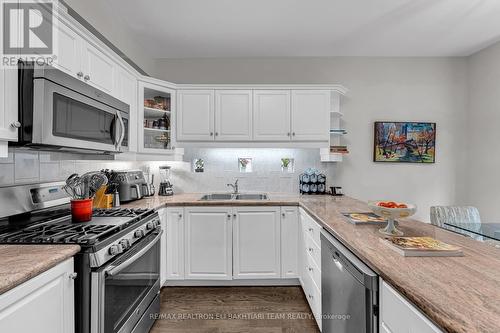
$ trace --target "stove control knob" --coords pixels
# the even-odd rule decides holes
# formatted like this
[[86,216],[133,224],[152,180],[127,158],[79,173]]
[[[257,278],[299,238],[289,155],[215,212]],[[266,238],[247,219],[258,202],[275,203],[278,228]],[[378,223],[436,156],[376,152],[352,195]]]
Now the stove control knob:
[[114,245],[110,246],[108,251],[110,255],[115,255],[123,252],[123,249],[121,245],[119,244]]
[[144,236],[144,230],[140,229],[139,229],[135,231],[134,236],[136,238],[140,238]]
[[127,239],[121,239],[119,243],[123,249],[124,250],[128,249],[130,246],[130,241]]
[[150,221],[152,222],[148,222],[146,225],[146,229],[148,230],[151,230],[155,228],[156,226],[156,225],[155,221]]

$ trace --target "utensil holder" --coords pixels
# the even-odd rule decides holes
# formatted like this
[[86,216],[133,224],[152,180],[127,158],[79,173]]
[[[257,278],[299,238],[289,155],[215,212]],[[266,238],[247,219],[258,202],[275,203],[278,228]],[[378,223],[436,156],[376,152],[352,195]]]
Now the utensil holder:
[[72,218],[73,222],[86,222],[91,221],[92,217],[93,199],[83,199],[81,200],[71,200],[71,210]]

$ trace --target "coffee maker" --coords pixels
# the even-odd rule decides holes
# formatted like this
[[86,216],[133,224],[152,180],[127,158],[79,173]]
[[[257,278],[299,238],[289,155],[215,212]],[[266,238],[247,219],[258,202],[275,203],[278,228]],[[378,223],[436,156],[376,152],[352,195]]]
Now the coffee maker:
[[158,193],[158,195],[163,196],[169,196],[173,195],[173,185],[171,181],[171,167],[169,166],[160,166],[159,168],[160,182]]

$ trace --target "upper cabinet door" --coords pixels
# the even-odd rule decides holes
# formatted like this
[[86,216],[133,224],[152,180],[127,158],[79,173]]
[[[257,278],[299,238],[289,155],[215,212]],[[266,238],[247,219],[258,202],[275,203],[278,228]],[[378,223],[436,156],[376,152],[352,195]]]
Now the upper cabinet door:
[[290,90],[255,90],[253,99],[254,103],[253,124],[253,138],[257,141],[289,141],[291,136],[290,123]]
[[217,90],[215,94],[215,139],[218,141],[248,141],[252,139],[252,90]]
[[83,64],[83,77],[84,81],[110,94],[113,94],[114,83],[115,79],[115,65],[113,60],[95,47],[89,43],[84,43],[83,57],[84,55]]
[[[18,135],[17,123],[18,119],[18,88],[17,81],[18,83],[17,70],[15,69],[0,69],[0,141],[17,141]],[[6,147],[4,147],[4,152],[6,152]]]
[[54,26],[57,27],[58,47],[57,56],[54,62],[54,66],[70,75],[75,76],[78,78],[83,79],[82,63],[82,49],[83,39],[73,30],[60,20],[58,24]]
[[213,141],[214,137],[214,132],[213,128],[214,124],[214,90],[177,90],[178,101],[177,122],[177,141]]
[[292,93],[292,140],[299,141],[328,141],[329,137],[329,116],[331,92],[326,90],[293,90]]

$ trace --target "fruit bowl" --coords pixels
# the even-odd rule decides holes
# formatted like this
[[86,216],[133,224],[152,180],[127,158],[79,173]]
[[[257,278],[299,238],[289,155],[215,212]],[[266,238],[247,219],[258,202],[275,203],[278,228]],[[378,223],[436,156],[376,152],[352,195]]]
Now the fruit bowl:
[[403,236],[404,233],[396,228],[394,223],[396,218],[404,218],[409,217],[415,214],[417,208],[416,205],[408,204],[397,204],[392,202],[382,201],[372,201],[368,203],[368,204],[373,213],[388,220],[387,226],[379,230],[379,232],[385,235],[392,236]]

